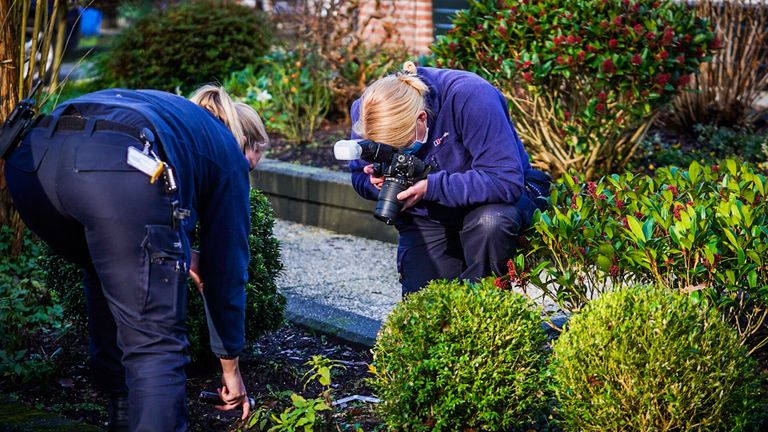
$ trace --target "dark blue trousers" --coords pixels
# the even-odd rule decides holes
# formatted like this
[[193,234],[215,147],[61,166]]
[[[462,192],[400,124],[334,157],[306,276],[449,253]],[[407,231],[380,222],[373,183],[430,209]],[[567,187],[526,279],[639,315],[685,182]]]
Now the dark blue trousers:
[[421,217],[402,215],[396,225],[399,235],[397,260],[401,281],[403,295],[418,291],[434,279],[457,279],[476,281],[486,276],[507,274],[506,262],[512,257],[518,245],[518,237],[529,224],[535,208],[527,196],[523,196],[516,205],[506,204],[488,204],[466,209],[455,209],[458,216],[455,223],[442,223]]
[[89,133],[82,131],[56,131],[36,127],[4,165],[9,191],[25,223],[57,253],[81,266],[85,272],[84,284],[88,308],[91,362],[94,375],[101,387],[113,392],[128,392],[131,431],[182,431],[187,429],[187,415],[185,399],[185,365],[188,361],[185,323],[186,305],[186,275],[189,258],[189,242],[185,235],[171,225],[171,196],[165,195],[161,182],[150,184],[148,176],[128,166],[126,160],[128,146],[143,147],[138,139],[123,133],[105,130]]

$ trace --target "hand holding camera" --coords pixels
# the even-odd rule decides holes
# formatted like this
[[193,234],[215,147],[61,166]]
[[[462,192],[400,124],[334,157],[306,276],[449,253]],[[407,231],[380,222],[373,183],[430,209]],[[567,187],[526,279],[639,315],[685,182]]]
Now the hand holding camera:
[[[373,164],[370,168],[366,167],[365,172],[376,177],[382,177],[379,196],[374,213],[374,217],[390,225],[394,224],[400,211],[413,205],[423,198],[427,184],[425,179],[432,167],[413,155],[404,153],[395,147],[369,140],[343,140],[337,142],[334,147],[334,153],[337,160],[351,160],[362,159]],[[417,187],[408,192],[405,191],[418,183]],[[377,182],[372,179],[372,183],[376,186]]]

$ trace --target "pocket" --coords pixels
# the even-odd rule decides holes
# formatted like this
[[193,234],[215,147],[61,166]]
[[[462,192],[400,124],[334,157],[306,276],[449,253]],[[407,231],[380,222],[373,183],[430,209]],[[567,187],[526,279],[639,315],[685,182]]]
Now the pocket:
[[148,319],[175,324],[185,320],[186,292],[185,284],[187,272],[186,258],[179,231],[167,225],[146,225],[145,230],[145,237],[142,243],[143,252],[142,257],[142,282],[140,286],[140,303],[143,316]]
[[[127,164],[127,154],[129,145],[136,143],[136,139],[119,133],[112,134],[115,138],[113,144],[107,144],[100,142],[89,141],[79,144],[76,149],[74,168],[79,172],[110,171],[137,171],[136,169]],[[101,132],[100,135],[106,137],[106,133]],[[120,145],[121,141],[125,144]]]

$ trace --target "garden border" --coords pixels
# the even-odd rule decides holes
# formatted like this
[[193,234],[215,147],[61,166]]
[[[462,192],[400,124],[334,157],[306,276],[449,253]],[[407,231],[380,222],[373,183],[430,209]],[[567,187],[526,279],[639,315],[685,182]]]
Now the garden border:
[[343,234],[349,234],[361,237],[393,243],[397,243],[397,234],[396,230],[375,219],[372,215],[375,203],[361,198],[352,188],[349,174],[316,167],[306,166],[269,159],[265,159],[258,164],[251,175],[251,185],[265,194],[271,202],[275,217],[278,218],[331,230]]

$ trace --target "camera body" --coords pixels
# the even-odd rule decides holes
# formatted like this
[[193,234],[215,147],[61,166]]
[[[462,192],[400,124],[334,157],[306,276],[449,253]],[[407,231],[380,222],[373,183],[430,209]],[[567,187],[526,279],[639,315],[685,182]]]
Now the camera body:
[[394,224],[403,206],[403,202],[397,199],[397,195],[411,186],[418,181],[426,178],[432,167],[417,157],[403,152],[395,147],[369,140],[343,140],[336,143],[334,150],[336,158],[340,160],[349,160],[362,159],[374,165],[374,176],[383,177],[384,181],[374,211],[374,217],[390,225]]

